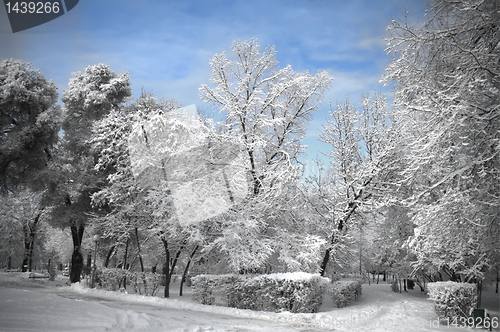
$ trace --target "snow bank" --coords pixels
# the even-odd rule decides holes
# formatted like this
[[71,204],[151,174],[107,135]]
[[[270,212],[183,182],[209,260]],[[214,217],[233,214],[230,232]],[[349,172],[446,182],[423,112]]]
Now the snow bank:
[[[108,300],[114,300],[132,303],[142,303],[161,307],[165,308],[180,309],[224,315],[233,317],[264,320],[288,324],[293,327],[310,328],[335,329],[348,329],[358,322],[363,321],[376,314],[377,310],[372,308],[365,312],[360,312],[339,317],[330,313],[301,313],[281,312],[277,313],[273,312],[258,311],[217,306],[204,305],[192,302],[173,299],[169,299],[131,294],[86,288],[78,282],[68,287],[71,291],[76,293],[94,296]],[[140,317],[133,314],[126,318],[137,325],[140,324]],[[119,323],[126,326],[125,318]],[[148,318],[142,317],[146,320]]]
[[[359,300],[344,308],[336,308],[330,296],[325,296],[323,305],[318,313],[263,312],[202,305],[185,296],[178,299],[168,299],[84,288],[82,284],[74,284],[70,286],[61,286],[56,282],[28,279],[28,274],[0,273],[0,321],[0,331],[110,331],[148,332],[157,331],[185,332],[198,331],[226,332],[233,331],[269,331],[280,332],[321,330],[387,332],[433,332],[440,331],[455,332],[472,330],[448,325],[439,325],[439,319],[428,296],[418,290],[399,293],[392,292],[389,284],[363,285],[363,294]],[[482,307],[489,309],[492,318],[499,316],[499,302],[494,287],[483,287]],[[87,301],[93,297],[96,301]]]
[[[73,292],[95,296],[103,299],[134,303],[143,303],[164,308],[181,309],[186,309],[194,312],[218,314],[236,318],[257,319],[272,322],[284,323],[294,328],[309,330],[318,329],[344,331],[361,331],[380,332],[384,331],[405,332],[431,332],[440,331],[455,332],[464,331],[464,329],[451,326],[436,326],[437,316],[434,310],[433,305],[426,295],[417,290],[404,293],[395,293],[391,291],[389,284],[372,285],[363,287],[363,294],[360,299],[353,304],[345,308],[335,308],[329,296],[325,296],[325,302],[318,313],[297,313],[283,312],[277,313],[225,307],[202,305],[194,302],[190,299],[186,298],[182,300],[161,298],[84,288],[81,284],[73,284],[69,289]],[[128,319],[137,324],[141,324],[141,317],[132,314]],[[214,322],[210,322],[209,326],[213,326]]]

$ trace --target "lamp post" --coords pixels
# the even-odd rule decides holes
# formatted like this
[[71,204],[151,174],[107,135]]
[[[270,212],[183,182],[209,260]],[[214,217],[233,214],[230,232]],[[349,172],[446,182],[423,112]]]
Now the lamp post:
[[95,283],[96,265],[96,258],[98,242],[100,241],[100,235],[97,234],[93,236],[93,240],[95,244],[94,256],[93,267],[92,275],[91,288],[93,288],[95,287]]

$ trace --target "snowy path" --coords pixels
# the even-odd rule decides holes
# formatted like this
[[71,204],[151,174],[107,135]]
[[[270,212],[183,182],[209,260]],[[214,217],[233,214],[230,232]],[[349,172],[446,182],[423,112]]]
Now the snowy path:
[[[344,317],[352,317],[345,326],[338,326],[336,330],[362,332],[380,332],[384,331],[399,332],[427,332],[444,331],[453,332],[482,331],[466,327],[461,327],[442,325],[437,325],[437,317],[433,307],[433,303],[429,301],[427,295],[422,293],[417,289],[401,293],[395,293],[390,290],[390,286],[386,284],[373,285],[368,285],[364,284],[360,301],[356,302],[348,307],[340,309],[336,309],[325,313],[338,321]],[[492,302],[490,307],[496,307],[496,311],[490,308],[490,312],[493,316],[498,318],[499,313],[498,308],[498,294],[493,293],[483,300]],[[499,331],[498,327],[492,331]]]
[[166,308],[140,303],[123,302],[57,290],[57,295],[35,289],[20,289],[0,287],[0,331],[145,331],[180,331],[184,332],[221,331],[271,331],[282,332],[299,330],[280,323],[228,316],[218,314],[199,312],[183,309]]
[[[70,287],[58,287],[45,281],[21,280],[22,276],[7,275],[0,273],[0,331],[175,331],[189,332],[216,331],[270,331],[274,332],[297,331],[304,332],[323,331],[378,332],[387,331],[391,332],[476,331],[469,328],[461,328],[435,325],[436,317],[432,303],[418,290],[401,293],[393,293],[388,284],[370,285],[363,285],[363,292],[360,300],[345,308],[335,308],[327,295],[319,313],[309,314],[272,313],[213,306],[205,306],[194,302],[189,296],[166,299],[158,297],[147,297],[85,288],[78,284],[74,284]],[[490,291],[483,301],[495,318],[499,316],[498,295]]]

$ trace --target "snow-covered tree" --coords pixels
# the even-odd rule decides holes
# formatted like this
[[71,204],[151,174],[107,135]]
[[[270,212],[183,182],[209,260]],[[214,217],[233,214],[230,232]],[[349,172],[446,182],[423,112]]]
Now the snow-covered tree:
[[24,247],[21,266],[23,272],[32,271],[35,245],[36,241],[38,248],[41,244],[42,225],[45,213],[44,201],[43,200],[44,192],[35,192],[28,189],[24,189],[15,194],[9,194],[1,198],[2,202],[1,213],[2,219],[1,226],[3,235],[5,238],[2,244],[2,250],[11,262],[15,257],[11,256],[18,251],[20,246]]
[[51,266],[56,266],[57,263],[62,264],[67,264],[71,259],[71,255],[73,246],[72,241],[71,235],[69,229],[63,229],[50,226],[50,224],[45,222],[43,225],[43,239],[42,246]]
[[235,58],[227,59],[225,52],[216,55],[211,59],[212,72],[209,80],[215,87],[211,88],[204,83],[200,89],[200,97],[205,101],[220,108],[220,112],[225,115],[225,124],[227,132],[236,140],[246,155],[246,162],[251,180],[251,192],[255,195],[275,181],[278,172],[289,163],[295,161],[297,156],[304,150],[300,143],[305,134],[306,125],[323,99],[323,94],[330,84],[331,79],[325,71],[312,75],[293,71],[291,67],[279,68],[274,47],[268,47],[264,53],[260,54],[260,48],[256,39],[246,41],[235,41],[232,46]]
[[388,205],[381,210],[379,214],[374,217],[369,226],[371,236],[365,245],[366,253],[367,258],[373,266],[373,270],[379,272],[389,273],[395,276],[399,279],[405,279],[422,275],[421,271],[415,273],[411,265],[411,261],[415,258],[414,253],[406,245],[407,241],[414,233],[414,227],[408,214],[408,209],[403,206],[393,205]]
[[122,112],[113,112],[95,124],[92,144],[99,153],[99,160],[95,168],[107,174],[107,185],[92,195],[93,204],[102,208],[106,215],[93,218],[93,227],[100,229],[105,238],[117,244],[127,244],[130,238],[135,237],[138,253],[140,249],[138,231],[151,243],[155,242],[164,249],[166,281],[165,296],[169,297],[169,285],[172,274],[181,254],[188,246],[195,247],[202,245],[198,225],[214,215],[226,210],[233,201],[238,199],[238,187],[230,183],[230,179],[234,179],[234,171],[230,166],[232,161],[223,158],[222,146],[217,141],[213,131],[183,109],[174,101],[159,101],[150,93],[143,93],[139,99]]
[[55,85],[52,81],[47,81],[42,72],[24,61],[11,59],[0,61],[0,191],[15,190],[14,186],[20,183],[34,187],[37,183],[37,172],[45,167],[52,154],[51,147],[58,139],[57,134],[59,130],[61,112],[59,107],[55,105],[58,95]]
[[135,123],[129,141],[133,172],[140,185],[145,188],[155,188],[161,185],[169,188],[175,208],[175,214],[179,221],[186,225],[210,218],[226,210],[237,200],[246,195],[246,178],[241,175],[238,156],[231,153],[232,147],[214,132],[213,128],[207,127],[198,119],[186,113],[183,108],[165,113],[161,112],[153,115],[146,121]]
[[141,248],[145,243],[139,239],[139,233],[145,232],[144,240],[149,239],[151,227],[154,223],[151,215],[153,211],[147,202],[148,186],[141,186],[134,176],[129,141],[134,125],[148,121],[153,116],[160,113],[166,112],[178,107],[177,103],[170,101],[159,103],[155,97],[147,93],[143,93],[139,99],[122,111],[113,111],[99,121],[94,124],[93,136],[90,142],[95,150],[99,152],[98,159],[95,169],[107,176],[107,185],[92,195],[92,204],[102,211],[92,219],[92,227],[100,232],[104,241],[109,242],[111,247],[108,256],[115,252],[119,246],[125,246],[125,253],[122,263],[123,268],[128,265],[128,256],[130,240],[135,240],[137,253],[142,269],[144,269],[142,257]]
[[386,183],[390,182],[389,175],[390,166],[392,162],[393,141],[390,129],[390,117],[384,95],[377,93],[372,97],[363,95],[359,109],[347,99],[345,103],[338,104],[335,109],[331,107],[330,118],[324,126],[320,139],[331,146],[331,150],[325,154],[330,160],[330,170],[321,175],[324,179],[311,182],[314,191],[319,195],[312,203],[326,226],[328,246],[326,248],[319,273],[324,274],[331,257],[344,254],[339,249],[339,242],[345,236],[348,223],[352,221],[363,205],[378,208],[374,204],[385,195],[383,191]]
[[224,235],[219,243],[223,251],[227,252],[233,269],[241,271],[264,266],[266,261],[276,252],[276,235],[286,235],[280,232],[276,218],[271,216],[276,211],[285,210],[283,194],[292,183],[296,184],[301,170],[296,159],[304,149],[300,141],[304,137],[307,124],[323,99],[323,93],[330,85],[331,79],[326,72],[320,72],[314,75],[304,72],[293,71],[290,65],[279,69],[274,47],[268,47],[262,54],[256,38],[246,41],[234,41],[232,47],[234,57],[228,58],[225,52],[214,55],[210,63],[212,70],[210,77],[211,86],[203,83],[200,89],[200,97],[206,102],[218,108],[225,117],[222,131],[234,145],[244,167],[249,188],[246,200],[236,208],[237,212],[229,214],[224,225]]
[[497,0],[432,1],[428,11],[429,18],[424,24],[411,26],[404,22],[393,21],[389,28],[390,38],[388,50],[394,57],[387,69],[385,80],[395,84],[396,121],[402,124],[400,149],[404,152],[407,165],[401,173],[400,186],[408,188],[406,200],[416,231],[408,245],[417,253],[416,268],[447,269],[452,275],[461,274],[467,279],[483,277],[485,271],[497,268],[500,260],[498,239],[500,208],[500,53],[498,49],[500,34],[500,8]]
[[52,173],[54,185],[53,192],[55,208],[52,210],[53,214],[52,221],[61,227],[70,227],[74,245],[74,253],[72,263],[71,282],[77,282],[79,278],[83,260],[81,256],[80,249],[85,227],[92,210],[90,195],[97,190],[104,184],[104,180],[94,169],[96,158],[96,151],[92,150],[89,141],[91,135],[92,124],[114,110],[119,110],[128,99],[131,94],[129,78],[127,73],[117,75],[107,65],[99,64],[85,68],[85,73],[79,72],[73,73],[69,83],[69,89],[63,91],[64,115],[62,127],[64,131],[62,142],[58,148],[57,161],[52,164]]

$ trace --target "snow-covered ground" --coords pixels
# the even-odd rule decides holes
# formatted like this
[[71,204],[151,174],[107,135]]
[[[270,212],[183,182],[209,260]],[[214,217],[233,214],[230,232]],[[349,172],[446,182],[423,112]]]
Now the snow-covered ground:
[[[181,297],[174,295],[169,299],[150,297],[84,288],[79,284],[65,286],[66,278],[59,277],[54,283],[47,280],[29,280],[27,273],[0,273],[0,331],[184,331],[271,331],[275,332],[288,331],[395,331],[473,331],[469,328],[460,328],[444,325],[436,326],[436,318],[432,304],[418,289],[404,293],[393,293],[388,284],[363,285],[363,294],[359,301],[346,308],[335,308],[327,296],[318,314],[301,314],[258,312],[231,308],[201,305],[192,301],[188,287],[185,296]],[[482,306],[489,309],[492,316],[499,317],[498,294],[494,294],[494,289],[490,287],[483,292]],[[175,294],[177,284],[174,283],[171,292]]]

